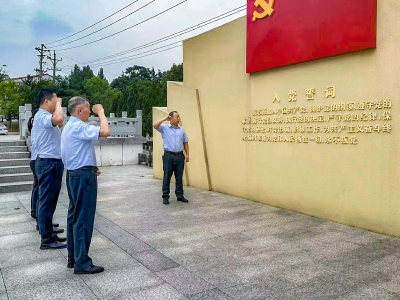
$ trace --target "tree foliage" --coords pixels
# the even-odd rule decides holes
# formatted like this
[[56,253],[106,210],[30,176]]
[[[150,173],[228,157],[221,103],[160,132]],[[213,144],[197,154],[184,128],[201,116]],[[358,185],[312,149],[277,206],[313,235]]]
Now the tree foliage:
[[112,112],[121,117],[123,111],[127,111],[129,117],[136,117],[136,110],[142,110],[143,122],[143,135],[147,133],[152,135],[152,106],[166,106],[167,102],[167,81],[183,81],[183,64],[177,65],[174,64],[169,71],[163,72],[135,65],[126,69],[123,73],[109,84],[105,76],[102,67],[96,77],[90,66],[85,66],[81,69],[77,64],[67,77],[58,76],[56,82],[43,80],[37,83],[30,75],[20,86],[14,82],[0,82],[4,85],[0,89],[0,100],[6,89],[9,95],[6,102],[0,102],[0,106],[4,103],[4,109],[8,109],[12,115],[18,115],[18,106],[28,103],[32,103],[34,109],[38,109],[38,95],[41,89],[53,89],[63,100],[63,106],[67,107],[69,99],[74,96],[81,96],[87,98],[91,104],[102,104],[108,117]]

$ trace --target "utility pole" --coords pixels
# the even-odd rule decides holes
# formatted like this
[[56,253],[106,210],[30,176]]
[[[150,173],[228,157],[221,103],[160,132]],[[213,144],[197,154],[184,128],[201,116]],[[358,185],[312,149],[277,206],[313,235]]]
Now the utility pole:
[[50,50],[47,50],[46,46],[43,44],[42,43],[40,48],[38,47],[34,48],[39,52],[38,58],[39,56],[39,69],[35,69],[35,70],[38,74],[40,79],[40,81],[43,75],[43,66],[44,62],[43,58],[45,57],[45,52],[49,52],[50,54]]
[[56,53],[54,50],[54,58],[53,58],[50,56],[48,56],[48,59],[50,59],[52,63],[53,67],[54,68],[48,70],[53,70],[53,82],[55,82],[56,72],[56,71],[60,71],[60,69],[57,69],[57,63],[61,61],[62,61],[62,57],[61,59],[57,59],[56,57]]

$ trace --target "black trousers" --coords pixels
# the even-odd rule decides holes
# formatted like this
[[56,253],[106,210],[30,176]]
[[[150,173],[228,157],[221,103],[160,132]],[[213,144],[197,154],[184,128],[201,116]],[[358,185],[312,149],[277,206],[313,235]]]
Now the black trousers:
[[61,159],[54,159],[40,158],[38,157],[35,164],[35,170],[38,178],[39,192],[39,198],[37,203],[38,219],[38,223],[43,244],[54,242],[56,239],[53,233],[53,216],[57,205],[59,194],[61,189],[64,166]]
[[34,180],[31,197],[31,216],[36,219],[37,219],[37,204],[39,196],[39,191],[38,178],[36,174],[35,165],[36,160],[31,160],[30,165],[31,170],[33,174]]
[[73,258],[75,261],[75,270],[82,270],[89,267],[93,264],[91,259],[88,254],[92,238],[95,215],[97,199],[97,176],[95,167],[85,167],[75,170],[67,170],[67,188],[70,201],[68,212],[67,238],[68,258],[70,262]]
[[173,154],[169,152],[164,152],[163,161],[163,168],[164,172],[162,189],[163,195],[163,199],[169,199],[170,195],[170,184],[171,178],[173,174],[175,175],[176,185],[175,194],[178,199],[183,198],[184,194],[183,187],[183,176],[185,161],[185,157],[183,153],[179,154]]

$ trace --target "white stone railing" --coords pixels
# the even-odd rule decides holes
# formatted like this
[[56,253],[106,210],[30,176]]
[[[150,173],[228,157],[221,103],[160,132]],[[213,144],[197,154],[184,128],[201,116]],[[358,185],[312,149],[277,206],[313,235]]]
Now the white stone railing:
[[[109,118],[107,118],[110,125],[111,137],[127,137],[131,136],[138,137],[142,137],[142,111],[137,109],[136,114],[136,118],[127,118],[127,112],[122,112],[122,118],[115,117],[115,113],[111,113]],[[25,106],[19,106],[19,126],[20,138],[21,140],[25,139],[25,131],[26,131],[29,118],[32,116],[32,104],[25,104]],[[96,125],[99,125],[99,118],[91,116],[89,122]],[[64,126],[69,118],[67,115],[67,108],[63,107],[64,115]]]

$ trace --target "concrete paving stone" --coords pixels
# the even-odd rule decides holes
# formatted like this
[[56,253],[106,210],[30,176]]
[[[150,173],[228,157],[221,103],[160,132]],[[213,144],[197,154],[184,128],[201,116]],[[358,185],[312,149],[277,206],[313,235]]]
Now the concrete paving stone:
[[399,274],[400,272],[400,260],[399,253],[393,253],[395,254],[388,255],[378,259],[372,260],[371,260],[370,264],[366,265],[364,265],[367,270],[370,270],[370,272],[378,272],[376,271],[382,272],[389,275],[394,274]]
[[186,269],[190,271],[194,271],[208,264],[208,262],[204,259],[197,255],[189,253],[188,254],[182,253],[184,254],[169,254],[163,253],[178,264],[182,266]]
[[179,266],[177,263],[161,253],[153,249],[149,250],[148,250],[136,253],[128,253],[147,268],[153,272],[158,272],[163,270],[167,270],[173,268],[175,268]]
[[179,300],[187,300],[187,298],[167,284],[162,284],[162,285],[154,287],[144,290],[137,292],[131,293],[127,293],[123,295],[119,295],[115,297],[108,299],[123,300]]
[[30,222],[35,222],[35,221],[30,215],[26,214],[19,214],[17,215],[11,215],[1,216],[0,219],[0,226],[6,225],[7,224],[18,223],[22,223],[32,221]]
[[[70,270],[66,268],[66,264],[65,258],[58,258],[35,263],[27,265],[21,265],[2,269],[4,281],[7,291],[11,291],[31,286],[35,286],[46,283],[50,283],[56,281],[69,279],[75,275]],[[59,251],[57,250],[45,250],[48,251]]]
[[202,279],[196,275],[181,267],[171,269],[162,271],[157,273],[157,275],[172,286],[177,290],[186,296],[197,294],[204,291],[210,290],[215,288],[214,286],[207,282]]
[[339,299],[337,300],[391,300],[396,300],[400,299],[400,295],[383,289],[370,288],[366,287],[368,288],[363,288],[347,295],[345,295]]
[[13,193],[6,193],[4,194],[0,194],[0,203],[13,202],[17,201],[18,200],[14,195]]
[[127,232],[122,230],[121,228],[116,229],[116,225],[115,227],[109,230],[104,228],[98,229],[98,231],[108,238],[114,243],[120,247],[120,248],[129,253],[134,253],[151,249],[151,247],[147,244],[141,240],[133,236]]
[[93,234],[91,243],[90,247],[90,251],[93,251],[104,250],[112,248],[118,248],[114,243],[104,236],[96,231],[97,232],[93,232]]
[[0,203],[0,217],[5,216],[22,214],[27,213],[27,211],[19,201],[12,201],[8,202]]
[[20,192],[17,192],[13,193],[16,198],[21,199],[30,199],[31,193],[31,191],[24,191]]
[[255,283],[251,284],[246,284],[240,285],[226,289],[222,291],[234,299],[241,300],[279,300],[283,298],[276,298],[277,294],[270,290],[269,290],[267,286],[262,283]]
[[18,248],[25,247],[29,245],[35,245],[40,246],[40,237],[36,231],[35,232],[31,232],[6,236],[1,236],[0,239],[0,250],[3,249],[13,249]]
[[377,242],[377,243],[365,245],[356,249],[352,251],[345,252],[337,258],[346,259],[351,259],[361,264],[370,262],[373,260],[380,259],[397,252],[394,248],[387,246],[384,244]]
[[0,268],[4,268],[18,266],[24,266],[39,262],[44,261],[51,259],[63,258],[62,252],[58,251],[44,251],[39,248],[39,239],[37,245],[31,245],[26,247],[22,247],[17,249],[0,249]]
[[51,299],[63,299],[68,300],[73,299],[80,300],[80,299],[84,300],[97,299],[93,293],[82,280],[76,275],[75,278],[71,278],[66,280],[53,282],[40,285],[27,287],[23,287],[13,291],[9,291],[9,300],[21,300],[30,299],[34,300]]
[[139,264],[137,260],[116,246],[111,248],[94,251],[90,250],[89,255],[92,259],[94,264],[102,266],[108,270],[116,269],[125,267],[136,266]]
[[9,300],[8,295],[5,293],[1,294],[0,295],[0,300]]
[[28,222],[17,223],[5,224],[1,224],[1,227],[0,236],[4,236],[22,233],[32,232],[36,232],[36,222],[32,221],[28,221]]
[[280,233],[273,234],[273,237],[280,239],[286,242],[290,242],[299,239],[301,239],[313,237],[319,234],[319,233],[314,232],[304,229],[298,229],[300,230],[291,231]]
[[82,275],[81,277],[97,297],[101,299],[106,298],[111,298],[117,295],[130,294],[153,287],[158,286],[164,283],[160,278],[141,265],[131,266],[128,268],[121,268],[113,270],[106,270],[102,273],[91,275]]
[[197,275],[203,279],[216,287],[220,288],[224,288],[237,285],[242,284],[247,282],[247,280],[235,275],[235,274],[230,272],[228,267],[225,267],[220,265],[204,264],[203,266],[199,266],[195,267],[193,266],[188,270]]
[[[379,237],[382,235],[379,235],[378,238],[380,241],[394,247],[400,250],[400,239],[391,237],[386,237],[386,239]],[[373,238],[377,238],[376,236],[371,233],[372,234],[368,234]]]
[[256,249],[265,248],[269,248],[274,246],[285,242],[276,237],[272,236],[267,236],[265,237],[255,238],[251,240],[244,242],[242,246],[246,248],[251,249],[258,248]]
[[211,290],[203,292],[190,296],[189,297],[190,300],[230,300],[234,299],[232,298],[220,290],[218,289],[214,289],[212,290]]
[[[286,280],[294,282],[298,284],[304,284],[314,280],[319,277],[324,276],[335,273],[337,271],[334,269],[329,267],[322,264],[316,263],[301,263],[288,268],[281,268],[277,273],[281,277],[286,279]],[[342,266],[345,267],[345,265]]]

